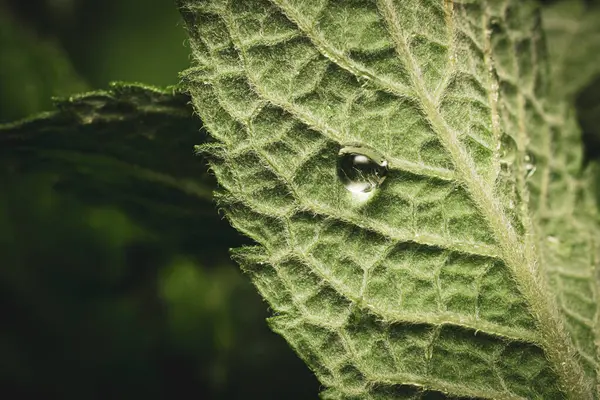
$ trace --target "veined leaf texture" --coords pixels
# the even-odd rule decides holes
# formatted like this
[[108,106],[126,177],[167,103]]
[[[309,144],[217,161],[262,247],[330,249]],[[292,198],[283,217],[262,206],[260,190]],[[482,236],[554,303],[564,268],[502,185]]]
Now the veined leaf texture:
[[[405,399],[462,398],[495,399],[598,399],[598,226],[591,172],[583,170],[580,133],[571,104],[561,99],[549,65],[539,9],[533,1],[360,0],[183,0],[180,5],[190,33],[195,65],[183,76],[196,108],[215,141],[203,146],[220,185],[218,198],[232,225],[256,241],[257,246],[238,249],[233,253],[275,313],[268,323],[290,343],[323,383],[323,399]],[[346,146],[365,146],[382,155],[388,169],[386,179],[366,198],[346,189],[337,172],[338,154]]]

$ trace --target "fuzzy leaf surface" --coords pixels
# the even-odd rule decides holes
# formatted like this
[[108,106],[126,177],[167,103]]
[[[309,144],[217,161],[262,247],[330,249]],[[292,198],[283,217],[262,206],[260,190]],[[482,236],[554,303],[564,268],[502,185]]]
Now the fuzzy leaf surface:
[[[326,388],[323,399],[379,399],[451,397],[494,399],[557,398],[594,399],[598,359],[594,343],[597,315],[592,235],[595,230],[596,208],[584,190],[579,132],[568,105],[548,101],[552,89],[538,10],[533,3],[517,1],[419,1],[183,0],[181,8],[189,30],[196,65],[185,76],[195,106],[216,142],[202,147],[211,157],[211,166],[222,188],[218,197],[232,224],[259,244],[237,250],[234,254],[276,314],[269,322],[311,367]],[[366,200],[347,191],[337,178],[336,157],[342,145],[365,145],[382,153],[391,169],[382,186]],[[515,141],[514,158],[504,164],[503,134]],[[537,172],[528,175],[529,165],[534,155]],[[579,293],[576,303],[563,301],[566,296]],[[546,248],[556,238],[557,251]],[[568,210],[578,215],[570,220]]]

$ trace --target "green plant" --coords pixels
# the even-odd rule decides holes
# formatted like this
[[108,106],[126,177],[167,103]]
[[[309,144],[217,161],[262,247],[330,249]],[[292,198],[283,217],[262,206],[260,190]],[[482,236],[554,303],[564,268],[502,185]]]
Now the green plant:
[[[565,1],[544,8],[543,19],[537,3],[518,1],[355,0],[351,1],[261,0],[180,0],[179,5],[191,39],[194,66],[182,75],[182,90],[187,92],[211,137],[196,148],[207,159],[220,187],[215,197],[233,226],[257,243],[232,252],[273,310],[269,325],[283,336],[325,385],[323,399],[462,398],[505,399],[545,398],[593,399],[599,397],[600,345],[598,214],[595,195],[595,164],[585,166],[574,100],[598,72],[598,10],[581,2]],[[110,124],[133,123],[142,135],[164,123],[171,130],[183,122],[189,128],[184,94],[119,84],[114,90],[75,98],[60,105],[62,112],[3,127],[0,138],[12,148],[35,149],[39,135],[85,130],[111,132]],[[188,178],[184,169],[146,159],[160,157],[160,145],[138,155],[157,171],[133,169],[134,179],[206,200],[209,186]],[[345,189],[339,151],[347,146],[372,158],[381,156],[384,179],[371,180],[372,192],[358,194]]]

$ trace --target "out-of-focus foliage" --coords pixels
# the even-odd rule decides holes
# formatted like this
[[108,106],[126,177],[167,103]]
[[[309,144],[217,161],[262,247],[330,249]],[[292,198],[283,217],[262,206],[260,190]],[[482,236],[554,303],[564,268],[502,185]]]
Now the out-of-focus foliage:
[[43,39],[23,25],[3,7],[0,1],[0,122],[13,120],[51,108],[51,96],[66,95],[73,93],[78,93],[86,89],[86,85],[78,75],[68,61],[65,53],[54,40]]
[[186,36],[180,25],[179,15],[171,0],[165,0],[149,2],[144,0],[103,0],[5,0],[18,18],[27,20],[42,34],[59,40],[79,74],[85,78],[92,88],[102,88],[111,80],[141,81],[150,84],[163,86],[178,83],[177,73],[187,67],[189,50],[184,44]]
[[600,71],[600,30],[597,26],[600,22],[600,7],[596,4],[580,0],[562,0],[545,7],[542,14],[543,26],[548,39],[548,49],[551,59],[550,68],[554,79],[558,84],[554,84],[556,95],[570,97],[575,96],[590,83]]
[[[253,392],[260,398],[278,398],[285,394],[290,380],[310,382],[310,377],[284,344],[263,325],[265,310],[250,286],[223,254],[213,265],[201,263],[202,254],[180,255],[163,237],[140,226],[120,210],[107,206],[90,207],[75,196],[56,193],[60,173],[36,173],[23,176],[3,173],[0,182],[0,300],[3,312],[3,323],[0,332],[0,393],[3,397],[114,399],[146,398],[163,399],[187,395],[211,399],[241,399]],[[288,366],[277,385],[261,385],[262,374],[277,375],[281,365]],[[313,386],[307,384],[307,391],[300,398],[307,398]]]
[[550,66],[554,81],[564,83],[555,87],[558,96],[566,96],[574,99],[580,125],[582,129],[587,159],[597,159],[600,155],[600,28],[600,2],[596,0],[589,1],[577,0],[556,0],[543,9],[543,25],[546,33],[548,44],[548,50],[553,61]]
[[141,223],[163,234],[165,238],[189,250],[221,248],[226,250],[237,237],[222,221],[212,205],[213,180],[207,173],[204,160],[193,156],[193,144],[204,140],[200,121],[193,117],[187,96],[136,85],[114,84],[110,91],[100,91],[74,97],[56,102],[59,110],[25,121],[0,127],[0,164],[20,174],[26,174],[35,171],[55,171],[61,175],[56,185],[64,191],[74,192],[91,204],[107,204],[119,206]]
[[[88,88],[103,89],[112,80],[134,78],[157,84],[176,83],[177,73],[187,65],[187,49],[182,45],[184,34],[177,24],[177,11],[169,0],[149,7],[141,0],[91,2],[81,1],[11,1],[10,25],[0,21],[1,39],[29,45],[0,46],[0,79],[0,111],[0,122],[42,111],[50,111],[18,123],[0,125],[0,307],[4,319],[0,327],[0,396],[4,398],[119,399],[162,399],[186,396],[205,399],[287,398],[307,399],[316,391],[317,382],[287,346],[265,326],[266,308],[229,257],[227,249],[245,242],[221,217],[212,201],[213,178],[206,171],[204,159],[193,155],[193,145],[205,141],[199,118],[193,116],[186,96],[143,86],[120,84],[80,96],[64,97],[85,88],[68,82],[89,82]],[[69,72],[61,82],[51,73],[56,65]],[[58,111],[52,111],[51,95],[64,98],[54,102]],[[288,389],[291,385],[305,388],[290,395]],[[20,59],[28,61],[21,69],[12,64]],[[23,91],[21,82],[27,82],[33,89]],[[265,376],[278,377],[277,382],[263,380]],[[0,19],[9,19],[9,13],[0,12]]]
[[581,125],[586,143],[586,151],[588,159],[598,159],[600,156],[600,75],[599,75],[579,93],[577,99],[577,106],[579,121]]

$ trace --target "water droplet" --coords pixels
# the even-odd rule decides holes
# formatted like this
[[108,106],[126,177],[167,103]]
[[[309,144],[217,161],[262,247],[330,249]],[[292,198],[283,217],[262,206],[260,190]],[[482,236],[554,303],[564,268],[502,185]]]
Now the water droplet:
[[532,176],[535,172],[537,167],[535,158],[533,154],[529,152],[527,152],[525,156],[525,162],[526,178],[528,178]]
[[337,173],[339,178],[349,192],[358,193],[367,193],[371,192],[379,186],[384,180],[388,172],[387,161],[378,153],[374,150],[361,146],[345,146],[338,152]]
[[513,163],[516,157],[517,151],[517,146],[515,140],[509,135],[503,134],[500,141],[498,151],[499,149],[499,153],[500,163],[503,164],[508,165]]

